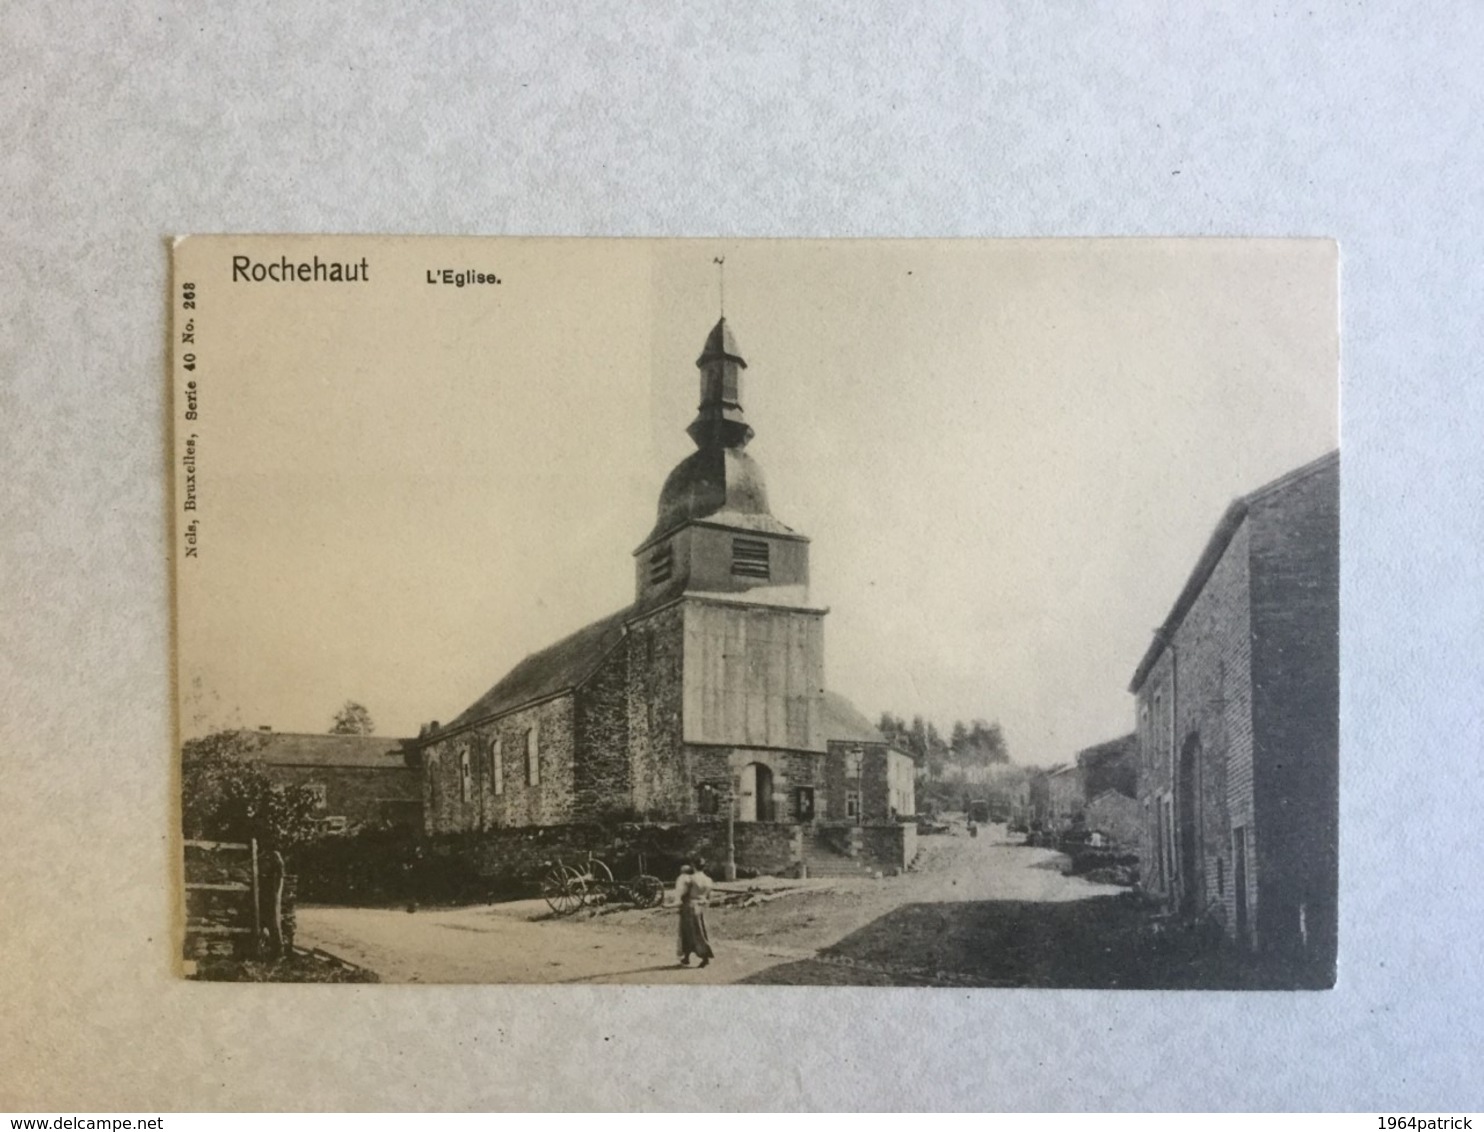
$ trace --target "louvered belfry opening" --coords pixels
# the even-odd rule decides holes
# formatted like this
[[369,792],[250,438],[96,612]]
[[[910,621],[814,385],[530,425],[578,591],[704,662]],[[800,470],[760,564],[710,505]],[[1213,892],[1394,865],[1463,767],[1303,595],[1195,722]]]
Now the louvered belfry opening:
[[770,548],[768,542],[764,540],[737,537],[733,539],[731,572],[735,576],[768,580],[770,576]]
[[649,579],[651,584],[659,584],[667,581],[673,576],[674,558],[672,544],[667,542],[653,549],[649,558]]

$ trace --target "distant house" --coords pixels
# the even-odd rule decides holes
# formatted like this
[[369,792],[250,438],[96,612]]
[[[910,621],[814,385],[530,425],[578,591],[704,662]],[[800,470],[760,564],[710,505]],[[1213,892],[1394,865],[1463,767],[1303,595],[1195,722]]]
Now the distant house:
[[1046,821],[1050,828],[1058,830],[1069,828],[1084,813],[1086,800],[1083,771],[1076,764],[1055,767],[1046,773],[1047,804]]
[[844,697],[826,690],[823,701],[823,716],[829,757],[826,772],[825,812],[833,819],[860,823],[888,821],[915,813],[915,768],[911,757],[893,748],[877,728]]
[[1143,883],[1177,908],[1215,915],[1232,938],[1256,949],[1285,952],[1315,962],[1332,982],[1337,930],[1339,495],[1339,458],[1334,452],[1238,499],[1227,509],[1133,676],[1130,688],[1137,702]]
[[981,787],[989,785],[995,778],[993,766],[948,760],[942,763],[934,777],[939,781],[973,787]]
[[322,828],[332,833],[368,824],[388,824],[420,832],[422,827],[422,774],[410,752],[410,740],[356,735],[287,733],[263,729],[249,733],[257,742],[251,757],[276,784],[304,787],[315,795]]
[[1113,790],[1131,799],[1138,797],[1139,750],[1137,733],[1130,734],[1081,750],[1076,757],[1076,764],[1082,770],[1085,794],[1089,803],[1105,791]]
[[1085,814],[1085,826],[1093,832],[1102,834],[1111,840],[1116,847],[1136,852],[1140,845],[1143,832],[1141,804],[1134,798],[1113,789],[1107,789],[1093,797],[1087,804]]

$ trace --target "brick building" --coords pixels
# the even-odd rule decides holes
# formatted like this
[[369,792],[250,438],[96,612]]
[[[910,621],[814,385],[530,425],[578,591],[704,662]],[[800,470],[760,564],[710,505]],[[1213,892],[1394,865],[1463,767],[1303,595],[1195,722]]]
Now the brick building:
[[[670,473],[661,491],[656,523],[634,552],[634,603],[527,657],[449,724],[427,726],[418,741],[425,763],[426,825],[431,833],[616,820],[665,821],[715,819],[730,811],[745,823],[803,823],[849,819],[852,803],[860,808],[855,820],[885,820],[893,808],[910,811],[910,784],[903,794],[898,761],[853,708],[824,691],[823,621],[827,611],[809,600],[809,540],[772,515],[760,467],[744,449],[753,435],[740,403],[743,360],[724,318],[711,330],[699,359],[701,400],[689,433],[697,449]],[[864,756],[856,791],[846,787],[840,773],[859,747]]]
[[359,735],[287,733],[262,729],[247,733],[254,739],[250,758],[277,784],[305,787],[315,795],[322,827],[331,833],[369,824],[383,824],[419,830],[422,826],[423,784],[411,741]]
[[1231,503],[1134,675],[1144,833],[1141,846],[1143,884],[1182,910],[1215,914],[1231,938],[1256,949],[1286,953],[1314,964],[1332,983],[1337,931],[1339,462],[1333,452]]

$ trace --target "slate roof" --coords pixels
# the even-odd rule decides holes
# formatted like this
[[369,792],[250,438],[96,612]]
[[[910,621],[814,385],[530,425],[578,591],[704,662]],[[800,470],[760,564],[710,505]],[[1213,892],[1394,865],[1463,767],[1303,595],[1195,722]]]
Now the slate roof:
[[885,737],[848,699],[837,693],[826,690],[823,697],[822,723],[825,740],[842,740],[862,742],[885,743]]
[[258,730],[242,732],[258,740],[249,758],[272,765],[401,769],[407,766],[405,740],[380,736],[274,732]]
[[740,354],[734,337],[730,327],[723,316],[711,330],[696,364],[699,366],[714,358],[730,359],[745,368],[747,364]]
[[527,656],[488,691],[438,733],[498,715],[577,687],[593,673],[604,658],[623,637],[625,620],[633,611],[628,607],[590,624],[546,648]]

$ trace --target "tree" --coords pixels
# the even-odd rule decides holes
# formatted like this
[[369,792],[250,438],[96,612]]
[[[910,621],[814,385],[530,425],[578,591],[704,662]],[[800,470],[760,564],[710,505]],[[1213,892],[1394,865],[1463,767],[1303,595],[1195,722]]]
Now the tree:
[[915,764],[919,766],[926,766],[928,759],[928,739],[925,721],[921,715],[915,715],[912,720],[906,739],[909,746],[909,752]]
[[251,759],[264,739],[252,732],[223,731],[185,742],[182,749],[182,787],[183,831],[186,838],[244,842],[256,838],[262,852],[286,851],[314,836],[317,827],[315,798],[306,788],[275,785]]
[[376,729],[369,711],[364,705],[348,699],[334,717],[329,733],[351,735],[372,735]]
[[950,747],[956,760],[967,761],[970,753],[970,735],[969,730],[962,721],[955,721],[951,732]]

